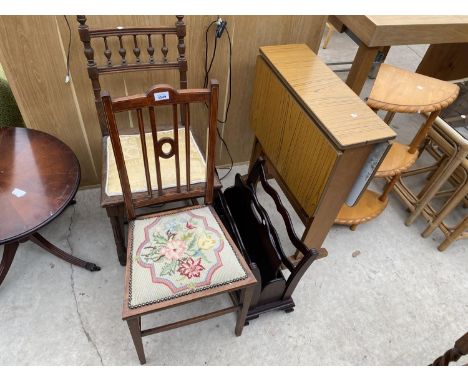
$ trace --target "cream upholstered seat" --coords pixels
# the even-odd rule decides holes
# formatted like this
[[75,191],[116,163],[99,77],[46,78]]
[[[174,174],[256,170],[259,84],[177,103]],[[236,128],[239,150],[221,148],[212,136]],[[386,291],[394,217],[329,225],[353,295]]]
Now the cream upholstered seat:
[[240,255],[223,231],[216,215],[209,206],[197,206],[189,208],[160,213],[131,221],[129,228],[129,243],[127,264],[130,268],[126,293],[128,293],[128,308],[133,309],[174,299],[189,294],[204,291],[247,278],[247,273],[239,259]]
[[[126,164],[128,167],[128,173],[131,190],[134,193],[147,191],[142,149],[140,136],[137,134],[131,134],[127,135],[121,135],[121,142]],[[105,193],[110,196],[122,195],[122,191],[114,154],[110,139],[106,138],[106,149],[107,153],[106,158],[106,168]],[[201,183],[206,181],[206,164],[202,154],[190,131],[190,153],[191,175],[191,184]],[[167,158],[160,158],[162,181],[163,188],[168,188],[176,186],[175,163],[175,157]],[[147,132],[145,135],[147,149],[149,158],[154,158],[154,150],[152,134]],[[151,183],[156,190],[157,186],[155,160],[149,160],[149,168],[151,175]],[[181,163],[185,163],[185,139],[179,139],[179,152]],[[174,138],[174,130],[158,131],[158,139],[170,138]],[[185,173],[181,172],[181,182],[186,184]],[[186,130],[180,127],[179,135],[184,136]]]

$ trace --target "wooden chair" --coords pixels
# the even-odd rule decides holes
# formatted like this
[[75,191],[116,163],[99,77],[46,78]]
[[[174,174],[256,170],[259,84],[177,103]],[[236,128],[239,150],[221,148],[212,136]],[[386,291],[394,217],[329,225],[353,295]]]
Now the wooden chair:
[[[209,89],[177,90],[168,85],[153,86],[146,94],[113,99],[105,92],[102,97],[104,110],[119,174],[129,225],[123,318],[127,323],[141,364],[146,362],[141,336],[150,335],[240,310],[235,331],[238,336],[242,333],[256,280],[242,256],[211,206],[214,192],[214,162],[217,120],[218,84],[213,80]],[[206,183],[199,185],[191,185],[191,160],[185,160],[185,185],[181,180],[181,168],[183,164],[179,150],[179,140],[185,140],[186,158],[190,158],[188,146],[190,123],[189,104],[197,102],[209,104],[209,120],[206,165]],[[135,194],[131,191],[128,170],[115,114],[135,109],[138,116],[138,126],[143,152],[143,165],[146,176],[147,193]],[[217,311],[153,328],[142,329],[141,316],[222,293],[235,293],[240,296],[233,306]],[[140,208],[171,201],[204,196],[205,204],[148,215],[137,213]],[[173,138],[165,137],[158,139],[157,116],[162,106],[171,106],[173,114]],[[173,157],[175,161],[173,170],[176,175],[176,186],[171,189],[162,189],[161,161]],[[157,191],[153,191],[149,157],[150,148],[145,133],[143,114],[146,109],[149,114],[156,175]],[[185,104],[186,122],[184,129],[178,129],[178,108]]]
[[374,175],[375,178],[384,178],[388,181],[381,195],[371,190],[366,190],[358,203],[352,207],[344,205],[336,220],[336,224],[350,225],[352,230],[356,229],[357,225],[370,220],[380,215],[388,204],[388,195],[400,178],[401,174],[412,166],[418,157],[420,147],[427,136],[429,130],[440,111],[452,103],[457,97],[459,90],[458,86],[450,83],[407,71],[387,64],[381,64],[377,77],[367,101],[368,106],[375,111],[382,110],[389,112],[385,120],[387,123],[394,113],[429,113],[427,120],[422,125],[409,145],[398,142],[393,142],[389,150]]
[[[108,138],[109,134],[103,108],[100,78],[104,76],[151,70],[175,70],[179,71],[180,89],[187,89],[187,60],[185,54],[185,43],[186,27],[182,16],[176,16],[177,20],[173,27],[122,27],[103,29],[90,29],[86,23],[86,16],[77,16],[80,38],[84,46],[84,52],[87,59],[87,69],[92,86],[102,137],[101,207],[106,208],[112,227],[119,260],[120,264],[125,265],[126,258],[124,221],[125,217],[124,203],[116,166],[113,160],[112,147]],[[125,151],[132,151],[139,143],[138,132],[127,123],[118,128],[129,135],[122,142]],[[134,192],[139,192],[144,189],[145,175],[141,168],[137,168],[136,173],[132,173],[130,179],[131,187]],[[169,53],[169,41],[171,36],[176,38],[178,55],[176,60],[171,60]],[[199,163],[203,162],[201,151],[192,136],[190,140],[191,154],[196,156]],[[103,48],[102,55],[95,58],[95,52],[99,42]],[[138,125],[138,116],[129,115],[127,121],[132,118],[134,125]],[[171,172],[163,172],[163,183],[173,183],[168,179],[164,179],[165,174],[171,175]],[[181,110],[181,125],[185,124],[185,111]],[[220,187],[220,181],[215,176],[215,186]],[[127,53],[128,43],[133,47],[129,55]],[[172,131],[170,128],[167,136],[171,138]],[[161,53],[156,52],[159,46]]]
[[[235,178],[235,185],[226,189],[223,193],[219,192],[215,202],[215,208],[247,261],[254,275],[259,282],[255,288],[247,317],[247,322],[258,317],[263,313],[274,310],[283,310],[288,313],[293,311],[295,306],[292,295],[301,278],[316,259],[324,257],[328,254],[325,249],[309,249],[297,236],[288,213],[276,191],[267,181],[264,169],[265,161],[261,156],[255,163],[245,180],[238,173]],[[294,265],[284,252],[277,232],[271,221],[267,212],[258,199],[256,187],[259,181],[265,191],[273,200],[278,211],[283,219],[288,236],[294,247],[301,255],[299,260]],[[286,278],[281,271],[283,267],[291,273]]]

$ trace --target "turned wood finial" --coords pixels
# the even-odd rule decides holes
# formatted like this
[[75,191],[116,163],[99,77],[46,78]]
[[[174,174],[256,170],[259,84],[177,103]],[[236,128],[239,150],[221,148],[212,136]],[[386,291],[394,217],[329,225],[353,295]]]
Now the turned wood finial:
[[84,45],[84,52],[88,62],[88,69],[97,67],[94,61],[94,51],[90,44],[91,36],[90,38],[89,28],[86,24],[86,20],[87,20],[86,16],[82,15],[78,15],[76,18],[79,23],[80,24],[78,28],[80,39]]
[[176,33],[178,38],[178,42],[177,46],[179,55],[178,57],[178,61],[181,67],[182,72],[187,70],[187,63],[185,55],[185,50],[186,48],[184,39],[186,35],[186,26],[184,21],[183,20],[184,16],[176,16],[177,20],[175,24],[176,26]]
[[80,25],[80,27],[87,27],[86,24],[87,19],[85,15],[77,15],[76,18]]

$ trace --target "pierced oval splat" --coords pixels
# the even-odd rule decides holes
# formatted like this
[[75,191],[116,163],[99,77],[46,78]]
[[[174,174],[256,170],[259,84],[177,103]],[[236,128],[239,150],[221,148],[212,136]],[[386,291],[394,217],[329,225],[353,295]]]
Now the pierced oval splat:
[[174,148],[175,142],[172,138],[166,137],[162,138],[158,141],[158,152],[160,157],[167,159],[171,157],[175,154]]

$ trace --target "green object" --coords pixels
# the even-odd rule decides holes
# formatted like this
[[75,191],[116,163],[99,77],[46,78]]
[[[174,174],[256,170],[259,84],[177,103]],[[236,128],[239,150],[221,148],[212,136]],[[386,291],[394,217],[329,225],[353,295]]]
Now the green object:
[[25,126],[19,109],[10,87],[7,81],[1,66],[0,67],[0,128],[7,127],[23,127]]

